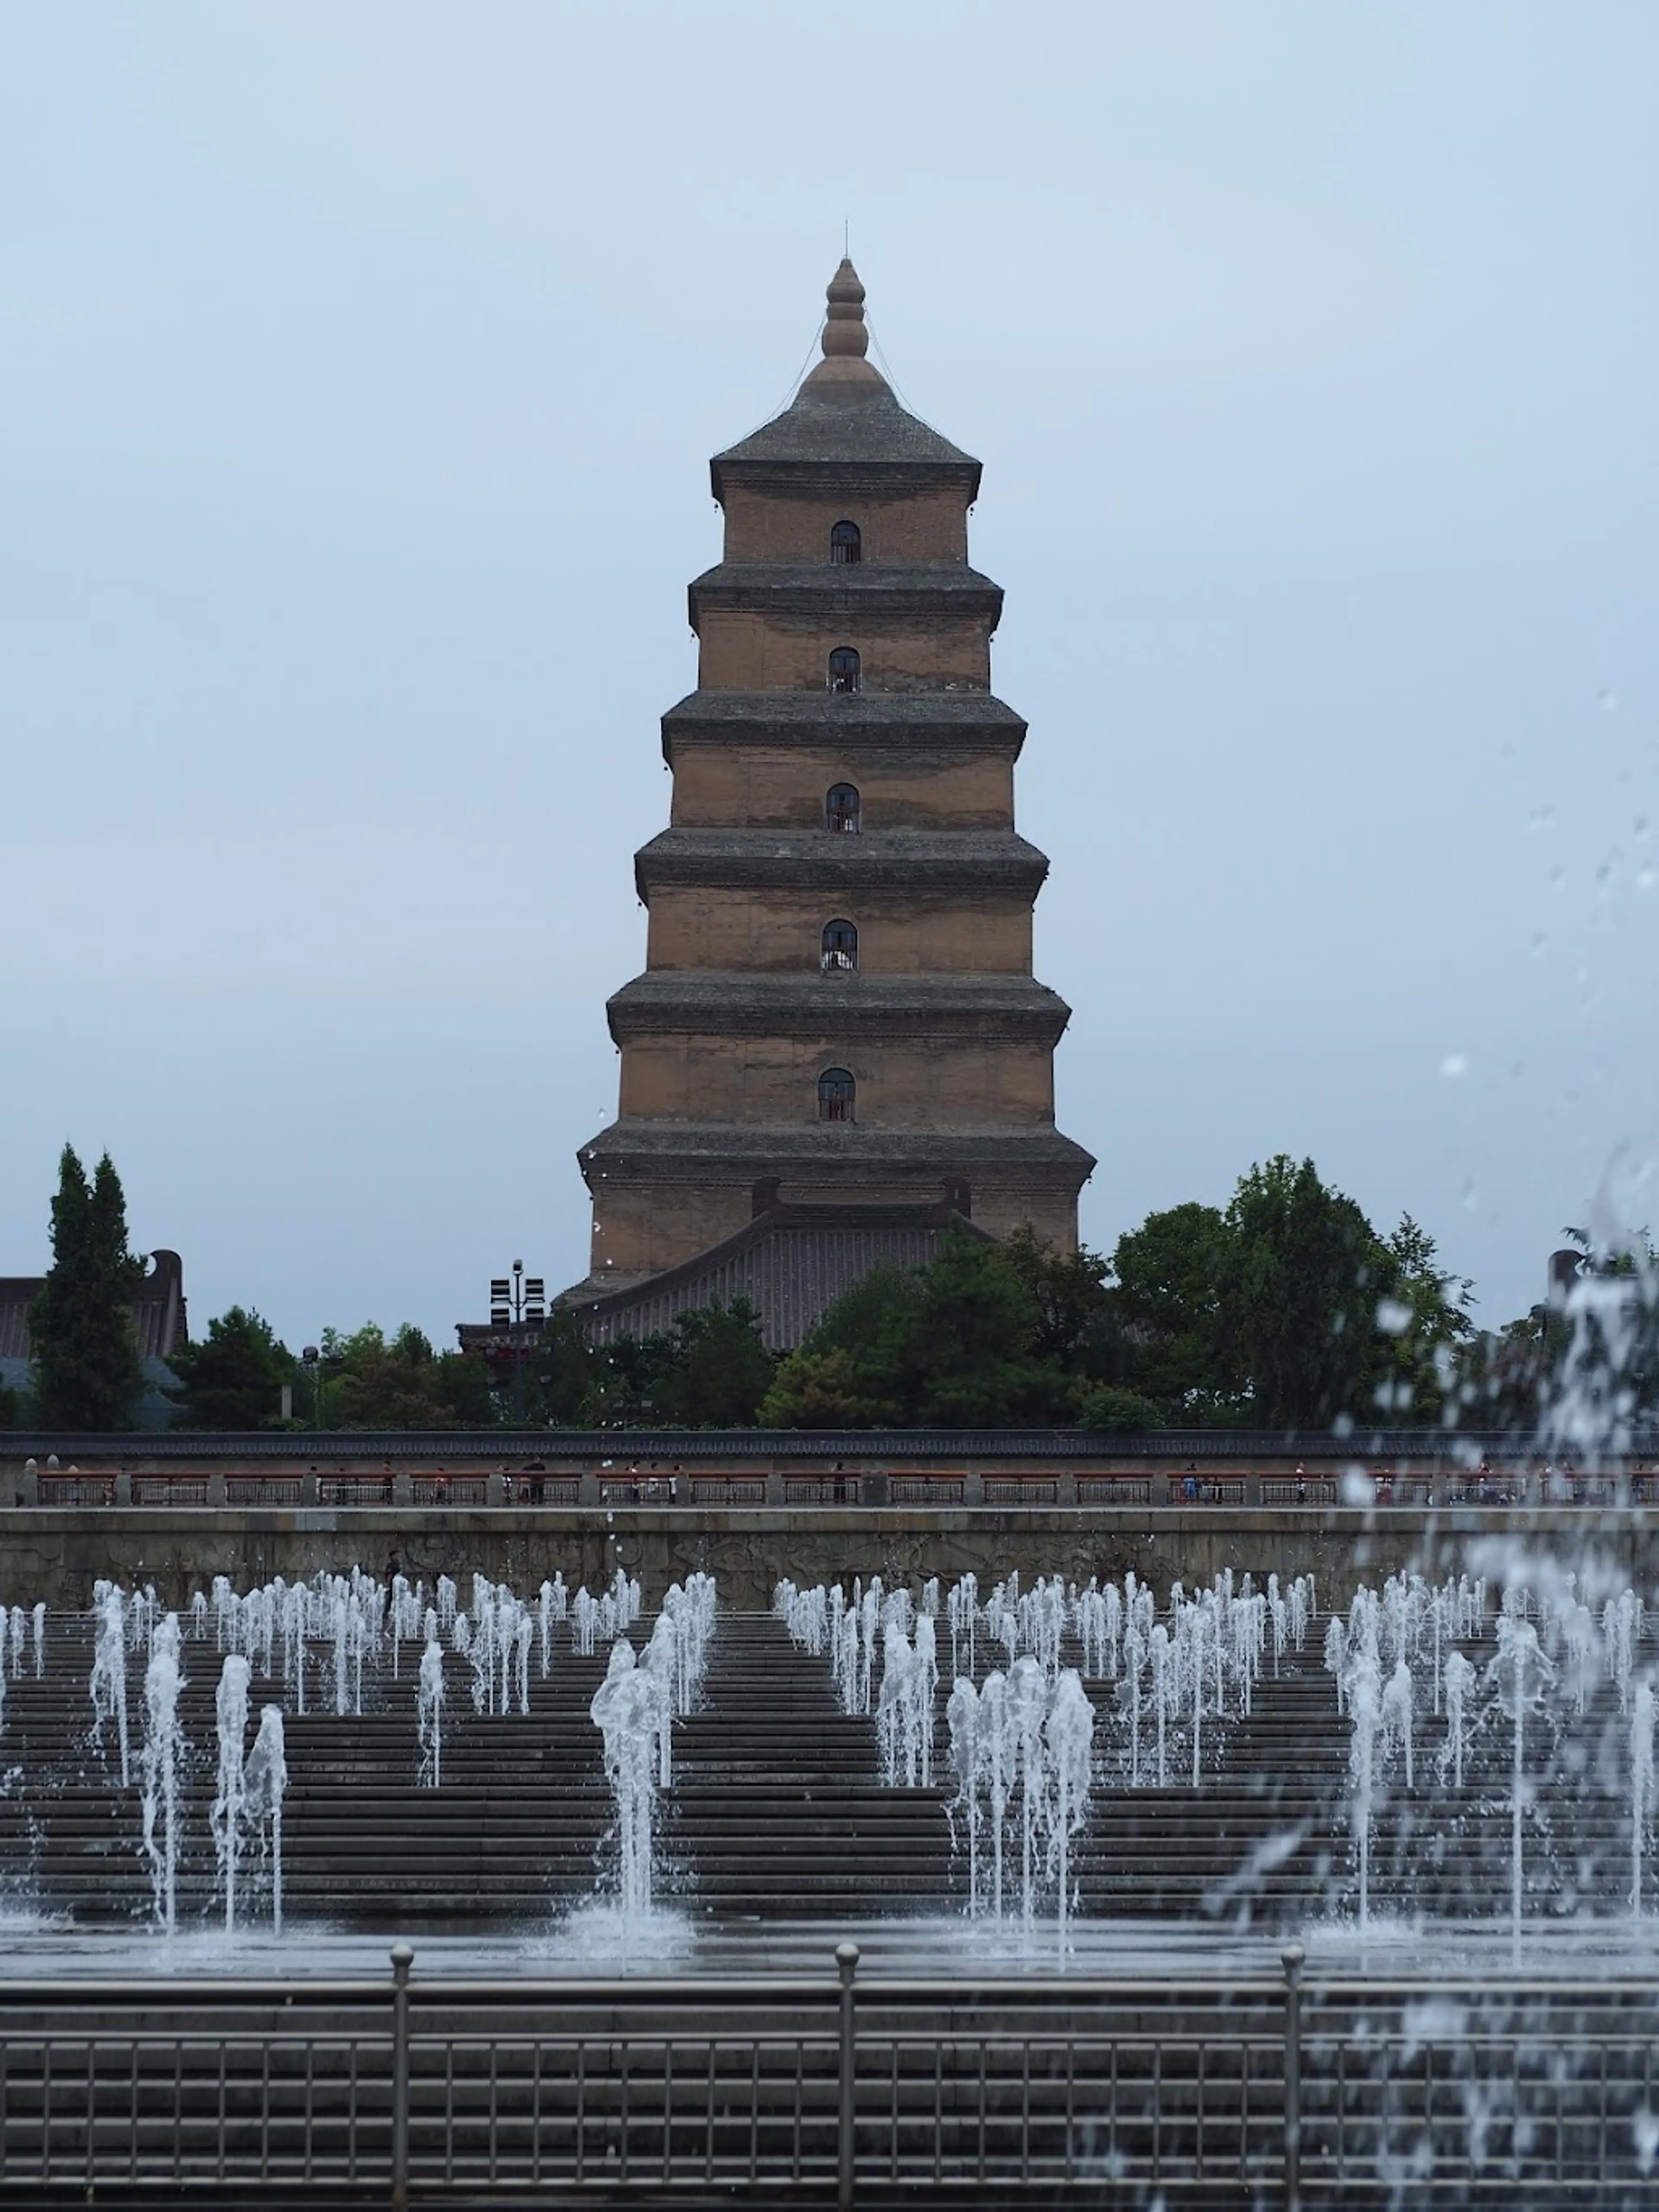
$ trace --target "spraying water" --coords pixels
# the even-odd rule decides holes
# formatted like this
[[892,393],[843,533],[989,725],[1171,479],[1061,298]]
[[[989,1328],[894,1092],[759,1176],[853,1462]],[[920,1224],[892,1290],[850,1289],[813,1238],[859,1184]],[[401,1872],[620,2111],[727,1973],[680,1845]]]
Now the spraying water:
[[653,1891],[653,1828],[657,1769],[658,1705],[653,1681],[635,1665],[632,1646],[624,1638],[613,1644],[605,1677],[591,1702],[590,1715],[603,1734],[605,1768],[617,1808],[619,1855],[619,1895],[624,1923],[640,1920],[650,1913]]
[[441,1782],[442,1714],[445,1699],[442,1649],[434,1634],[428,1638],[420,1667],[417,1690],[417,1735],[421,1753],[420,1780],[422,1787],[440,1788]]
[[119,1589],[100,1581],[94,1589],[94,1607],[97,1625],[90,1690],[94,1717],[94,1734],[101,1748],[103,1724],[112,1718],[116,1727],[122,1788],[130,1784],[130,1753],[125,1683],[125,1640],[123,1601]]
[[1640,1919],[1642,1910],[1643,1866],[1655,1808],[1655,1697],[1651,1686],[1644,1682],[1635,1688],[1630,1726],[1629,1785],[1630,1789],[1632,1869],[1631,1909],[1632,1918]]
[[177,1616],[169,1613],[155,1630],[145,1674],[144,1699],[145,1728],[140,1760],[143,1848],[150,1866],[154,1908],[156,1922],[170,1936],[176,1929],[176,1893],[179,1833],[178,1780],[183,1747],[178,1717],[179,1698],[183,1681],[179,1656],[179,1634]]
[[226,1932],[235,1932],[238,1871],[245,1800],[246,1735],[249,1707],[250,1664],[244,1656],[233,1652],[226,1656],[216,1697],[218,1753],[217,1783],[210,1816],[220,1881],[223,1893]]
[[283,1715],[280,1707],[267,1705],[263,1710],[254,1745],[246,1762],[245,1804],[246,1814],[260,1838],[270,1871],[273,1934],[282,1933],[282,1834],[283,1805],[288,1781]]

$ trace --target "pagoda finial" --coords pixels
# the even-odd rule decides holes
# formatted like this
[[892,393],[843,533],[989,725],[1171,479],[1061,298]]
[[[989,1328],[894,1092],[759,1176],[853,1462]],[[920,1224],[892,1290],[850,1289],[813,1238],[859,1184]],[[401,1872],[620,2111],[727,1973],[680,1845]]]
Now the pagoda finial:
[[843,257],[826,290],[827,309],[822,339],[822,349],[825,358],[847,357],[862,358],[867,354],[869,337],[864,318],[865,289],[849,258]]
[[872,392],[885,392],[887,385],[866,359],[870,335],[864,319],[865,289],[849,258],[844,256],[826,289],[827,307],[821,342],[823,356],[806,380],[806,386],[823,395],[824,386],[839,387],[843,397],[860,396],[862,387]]

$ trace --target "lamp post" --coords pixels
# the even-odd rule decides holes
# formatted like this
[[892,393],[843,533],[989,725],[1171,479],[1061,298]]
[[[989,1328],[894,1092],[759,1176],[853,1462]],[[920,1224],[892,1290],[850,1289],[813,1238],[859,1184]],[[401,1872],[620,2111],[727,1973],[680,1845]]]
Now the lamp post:
[[[514,1259],[510,1277],[492,1279],[490,1287],[490,1325],[492,1332],[504,1332],[506,1343],[496,1349],[495,1358],[510,1362],[512,1376],[512,1412],[515,1424],[523,1422],[523,1367],[547,1319],[544,1279],[525,1276],[522,1260]],[[526,1327],[534,1333],[530,1342],[524,1338]]]
[[322,1407],[321,1392],[327,1374],[344,1365],[343,1357],[338,1352],[325,1351],[314,1345],[307,1345],[302,1348],[301,1364],[307,1377],[312,1394],[313,1431],[320,1431],[323,1425],[321,1419]]

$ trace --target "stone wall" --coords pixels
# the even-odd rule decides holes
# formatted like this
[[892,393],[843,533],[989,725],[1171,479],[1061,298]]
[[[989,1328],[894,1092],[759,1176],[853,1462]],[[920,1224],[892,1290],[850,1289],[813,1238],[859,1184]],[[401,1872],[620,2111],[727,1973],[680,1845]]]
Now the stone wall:
[[827,888],[807,881],[798,889],[743,888],[714,890],[692,886],[659,889],[651,896],[647,957],[652,969],[682,968],[818,975],[824,925],[834,919],[850,921],[858,931],[858,966],[870,975],[1030,975],[1032,961],[1032,908],[1030,896],[1016,891]]
[[860,791],[863,830],[1007,830],[1012,827],[1014,737],[994,747],[968,742],[946,752],[933,744],[837,743],[832,732],[814,732],[815,742],[781,744],[699,742],[682,737],[675,742],[672,826],[681,828],[755,828],[822,832],[826,794],[832,786],[849,782]]
[[836,647],[851,647],[860,653],[863,688],[890,691],[937,690],[988,690],[992,619],[989,616],[939,612],[923,617],[884,615],[873,607],[858,609],[833,624],[821,616],[709,611],[701,619],[698,688],[708,690],[824,690],[828,681],[827,653]]
[[1201,1583],[1225,1567],[1258,1577],[1315,1573],[1323,1599],[1407,1565],[1437,1575],[1465,1571],[1498,1579],[1517,1559],[1556,1557],[1651,1593],[1659,1568],[1659,1525],[1641,1511],[1405,1510],[811,1510],[713,1511],[675,1510],[440,1511],[402,1509],[280,1511],[15,1509],[0,1515],[0,1602],[84,1608],[99,1577],[155,1584],[165,1604],[179,1608],[220,1573],[242,1587],[280,1575],[289,1580],[358,1566],[379,1575],[394,1548],[411,1577],[480,1571],[526,1590],[561,1571],[568,1585],[598,1587],[621,1566],[641,1579],[649,1604],[672,1582],[699,1568],[717,1576],[723,1604],[738,1610],[765,1609],[781,1575],[805,1583],[880,1573],[889,1583],[974,1571],[984,1589],[1009,1572],[1119,1578],[1130,1569],[1163,1596],[1171,1579]]
[[724,557],[726,562],[826,562],[831,529],[841,519],[856,520],[861,532],[863,562],[967,562],[967,507],[964,489],[957,486],[885,495],[848,484],[827,495],[774,483],[763,491],[728,482],[722,502],[725,514]]

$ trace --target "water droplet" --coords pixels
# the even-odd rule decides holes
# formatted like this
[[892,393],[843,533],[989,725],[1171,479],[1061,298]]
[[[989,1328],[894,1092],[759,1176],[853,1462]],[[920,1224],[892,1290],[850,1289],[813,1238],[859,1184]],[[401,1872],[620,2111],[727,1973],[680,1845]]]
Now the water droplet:
[[1651,890],[1659,880],[1659,871],[1650,865],[1646,865],[1638,871],[1635,880],[1638,888],[1644,890]]
[[1597,706],[1605,713],[1617,712],[1620,704],[1620,696],[1610,689],[1604,689],[1597,694]]
[[1466,1054],[1455,1053],[1446,1056],[1441,1063],[1440,1073],[1443,1077],[1451,1079],[1461,1078],[1468,1073],[1469,1062]]
[[1537,834],[1553,830],[1555,823],[1555,814],[1553,807],[1547,805],[1534,808],[1528,819],[1527,827],[1529,833]]

